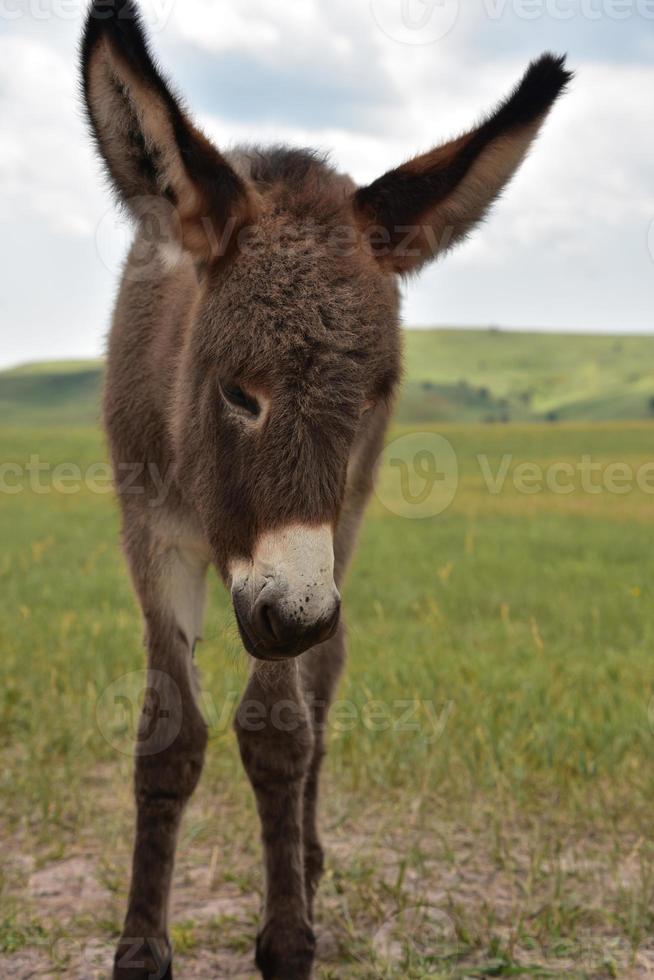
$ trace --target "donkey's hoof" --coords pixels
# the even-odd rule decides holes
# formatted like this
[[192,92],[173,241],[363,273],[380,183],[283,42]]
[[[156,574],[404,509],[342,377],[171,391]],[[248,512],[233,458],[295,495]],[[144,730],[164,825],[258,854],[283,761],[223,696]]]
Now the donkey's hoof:
[[120,940],[114,959],[113,980],[173,980],[172,967],[172,957],[170,947],[165,940],[157,939],[131,939],[125,938]]
[[310,980],[315,952],[315,937],[309,925],[304,923],[291,925],[271,920],[258,935],[256,946],[256,964],[265,980]]

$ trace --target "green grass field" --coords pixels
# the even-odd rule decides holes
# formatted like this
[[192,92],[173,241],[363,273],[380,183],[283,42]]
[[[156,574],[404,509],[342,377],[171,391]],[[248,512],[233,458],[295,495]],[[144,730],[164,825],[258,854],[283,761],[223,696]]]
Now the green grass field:
[[[323,820],[329,857],[319,904],[319,977],[323,980],[485,976],[644,977],[654,975],[654,854],[651,813],[654,806],[654,632],[652,518],[654,511],[654,423],[639,421],[435,425],[400,421],[394,429],[345,592],[351,656],[330,726]],[[68,424],[75,413],[73,397],[49,427],[18,407],[0,430],[0,459],[22,467],[4,475],[0,563],[2,876],[0,880],[0,975],[100,977],[124,907],[132,816],[130,791],[132,716],[125,705],[141,688],[140,622],[117,544],[118,522],[112,495],[52,467],[72,462],[85,474],[105,453],[96,427]],[[261,883],[256,815],[229,726],[247,671],[225,592],[213,581],[207,625],[198,655],[211,738],[205,773],[184,825],[175,885],[173,937],[183,978],[253,977],[252,948]],[[454,451],[435,460],[449,472],[426,499],[412,461],[437,431]],[[528,358],[540,358],[539,338],[514,380],[493,361],[492,398],[513,397],[528,372],[535,392],[542,386]],[[443,359],[433,376],[441,385],[456,380],[458,339],[441,336]],[[417,333],[409,345],[408,386],[431,370]],[[568,355],[559,354],[561,411],[566,384],[571,405],[577,340],[573,337]],[[622,354],[646,375],[645,341],[624,339]],[[23,468],[33,455],[51,466],[35,479]],[[505,337],[485,334],[481,362]],[[93,402],[83,385],[78,421]],[[480,386],[482,367],[464,376],[469,386]],[[533,412],[547,406],[545,380]]]

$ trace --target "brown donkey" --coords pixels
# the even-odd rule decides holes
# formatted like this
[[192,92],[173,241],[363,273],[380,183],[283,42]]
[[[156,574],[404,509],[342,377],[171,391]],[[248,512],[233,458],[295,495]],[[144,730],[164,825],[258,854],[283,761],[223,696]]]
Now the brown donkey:
[[137,11],[129,0],[95,0],[88,15],[81,52],[84,97],[95,141],[117,195],[136,219],[137,233],[123,273],[110,336],[104,414],[123,518],[123,544],[145,621],[149,679],[134,766],[137,818],[129,905],[113,971],[120,978],[172,977],[167,913],[176,841],[182,812],[200,777],[208,731],[198,706],[194,646],[201,633],[205,574],[212,563],[230,592],[243,645],[252,658],[250,679],[235,724],[242,760],[256,795],[265,857],[265,901],[255,960],[265,979],[302,980],[310,977],[315,948],[311,907],[324,860],[315,815],[326,711],[346,655],[339,591],[373,478],[400,372],[398,279],[466,237],[513,175],[569,77],[561,59],[546,54],[531,65],[515,90],[478,127],[359,188],[313,152],[282,147],[221,153],[196,128],[152,60]]

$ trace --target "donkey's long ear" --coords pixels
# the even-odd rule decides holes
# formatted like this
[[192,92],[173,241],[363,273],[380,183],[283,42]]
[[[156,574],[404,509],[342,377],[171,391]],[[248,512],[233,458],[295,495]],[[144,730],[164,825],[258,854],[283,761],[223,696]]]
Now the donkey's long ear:
[[354,204],[358,221],[380,262],[399,273],[410,272],[463,238],[484,215],[520,165],[549,110],[573,75],[564,68],[564,59],[547,53],[530,65],[522,80],[507,99],[474,130],[400,166],[355,193]]
[[90,8],[81,44],[81,65],[84,97],[93,134],[109,175],[121,201],[138,217],[144,217],[143,199],[163,198],[175,209],[177,233],[181,235],[183,246],[198,259],[209,260],[224,249],[226,232],[247,221],[252,207],[251,192],[218,151],[193,125],[153,62],[136,6],[129,0],[94,0]]

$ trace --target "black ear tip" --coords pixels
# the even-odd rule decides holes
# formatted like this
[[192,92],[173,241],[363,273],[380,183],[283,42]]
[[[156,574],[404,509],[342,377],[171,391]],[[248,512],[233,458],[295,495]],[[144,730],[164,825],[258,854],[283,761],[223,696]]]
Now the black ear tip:
[[566,65],[566,55],[557,55],[551,52],[546,52],[530,64],[524,79],[524,83],[530,83],[535,88],[540,88],[544,95],[550,94],[553,99],[564,90],[574,77],[574,72],[568,69]]
[[565,57],[546,52],[537,59],[530,63],[522,79],[503,107],[502,114],[508,124],[528,124],[546,114],[573,78],[573,73],[566,68]]
[[143,28],[139,8],[132,0],[93,0],[89,7],[82,37],[82,52],[89,52],[97,40],[104,35],[116,38],[124,38],[132,34],[143,38]]
[[97,43],[104,38],[108,39],[124,58],[148,73],[151,60],[145,31],[138,6],[131,0],[93,0],[89,8],[81,40],[80,50],[82,70],[85,77],[91,55]]

